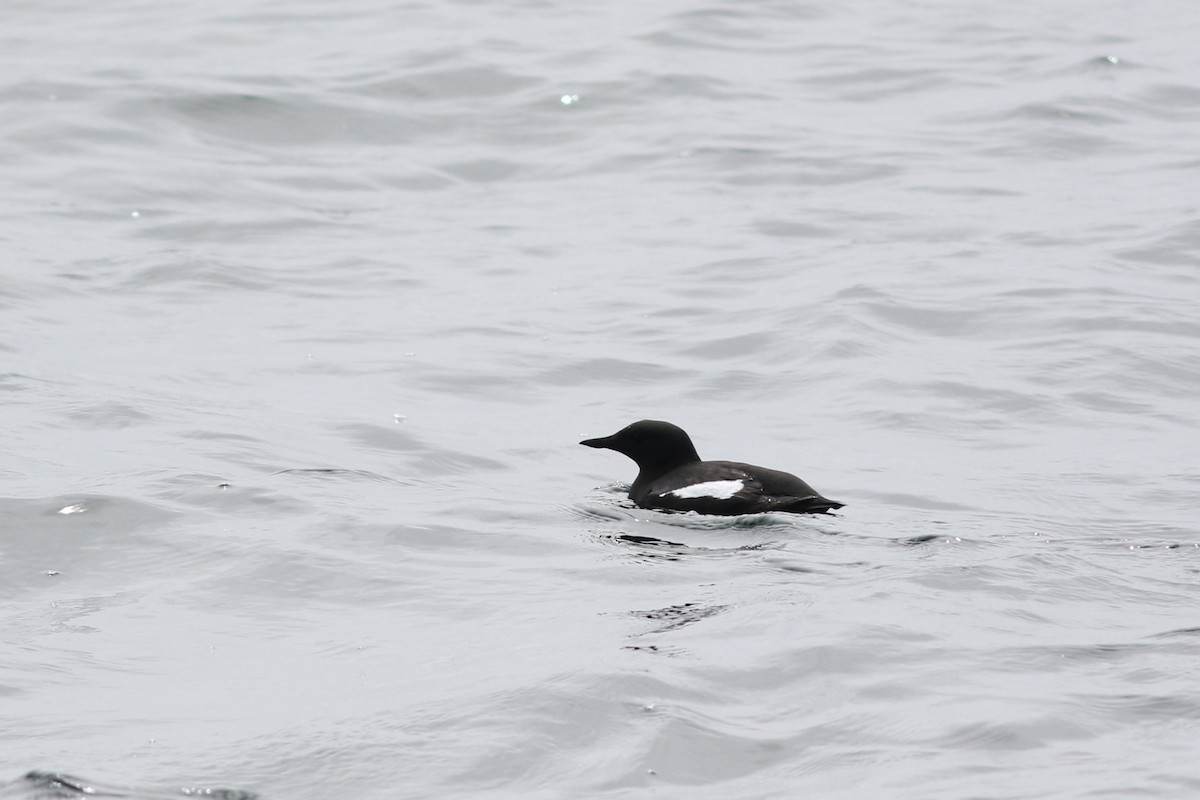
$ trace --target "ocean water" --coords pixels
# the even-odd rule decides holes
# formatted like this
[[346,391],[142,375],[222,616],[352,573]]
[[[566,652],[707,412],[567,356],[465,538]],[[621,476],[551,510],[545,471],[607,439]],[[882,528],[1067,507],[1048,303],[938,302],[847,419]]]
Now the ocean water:
[[[0,594],[0,797],[451,798],[1185,798],[1200,795],[1200,532],[1197,525],[1200,436],[1200,55],[1195,4],[1056,1],[1029,7],[947,2],[618,2],[9,3],[0,37]],[[575,444],[642,418],[668,419],[689,429],[701,454],[789,469],[847,506],[835,516],[714,518],[636,510],[622,496],[634,464]]]

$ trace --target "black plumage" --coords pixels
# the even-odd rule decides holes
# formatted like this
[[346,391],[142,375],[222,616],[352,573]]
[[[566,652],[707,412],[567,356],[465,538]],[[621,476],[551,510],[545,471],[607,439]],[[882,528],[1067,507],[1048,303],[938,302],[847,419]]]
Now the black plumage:
[[804,481],[788,473],[739,462],[701,461],[688,434],[676,425],[664,421],[641,420],[608,437],[584,440],[579,444],[620,452],[636,462],[640,470],[629,491],[629,498],[640,507],[721,515],[739,515],[773,511],[797,513],[824,513],[842,507],[842,503],[823,497]]

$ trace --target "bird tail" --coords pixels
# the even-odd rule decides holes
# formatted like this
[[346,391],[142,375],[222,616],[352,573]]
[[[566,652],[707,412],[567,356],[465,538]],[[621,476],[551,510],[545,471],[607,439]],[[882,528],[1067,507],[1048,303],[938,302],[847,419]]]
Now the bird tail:
[[843,507],[843,503],[825,498],[817,495],[795,499],[784,506],[780,506],[777,510],[797,513],[824,514]]

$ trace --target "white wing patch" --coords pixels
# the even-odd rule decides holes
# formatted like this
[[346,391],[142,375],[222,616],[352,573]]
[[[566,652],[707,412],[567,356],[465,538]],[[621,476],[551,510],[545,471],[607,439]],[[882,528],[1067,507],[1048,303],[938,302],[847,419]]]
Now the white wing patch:
[[723,480],[698,483],[658,495],[662,498],[668,494],[681,499],[688,499],[704,497],[718,499],[730,499],[739,491],[743,489],[746,484],[741,480]]

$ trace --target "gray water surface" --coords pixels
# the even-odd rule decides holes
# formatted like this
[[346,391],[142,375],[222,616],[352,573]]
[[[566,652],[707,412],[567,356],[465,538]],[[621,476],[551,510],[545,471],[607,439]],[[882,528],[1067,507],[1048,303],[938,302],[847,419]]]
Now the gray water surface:
[[[1200,409],[1199,6],[1175,0],[1154,4],[1060,2],[1015,7],[951,3],[614,3],[296,3],[14,3],[0,33],[0,595],[0,796],[20,799],[79,796],[321,798],[1187,798],[1200,794],[1200,535],[1196,521]],[[622,496],[634,464],[575,444],[641,418],[668,419],[690,430],[701,454],[788,469],[847,506],[836,516],[722,519],[635,510]]]

